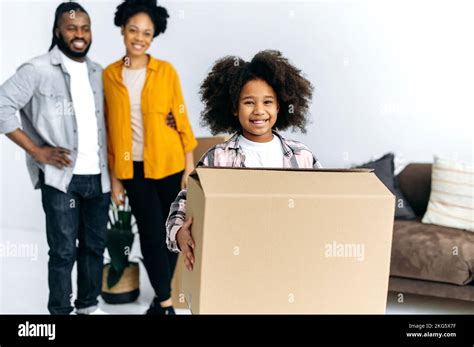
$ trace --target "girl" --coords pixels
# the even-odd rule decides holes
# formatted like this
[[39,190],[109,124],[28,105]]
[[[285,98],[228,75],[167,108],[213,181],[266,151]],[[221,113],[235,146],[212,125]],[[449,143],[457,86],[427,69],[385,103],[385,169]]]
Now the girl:
[[[292,65],[277,51],[268,50],[257,53],[249,63],[239,58],[230,56],[217,61],[202,85],[200,91],[205,110],[201,113],[202,125],[208,126],[213,134],[222,132],[235,133],[229,140],[210,149],[202,157],[197,166],[254,167],[307,168],[317,168],[321,167],[317,159],[307,147],[301,143],[286,139],[276,131],[289,128],[300,129],[304,134],[308,113],[308,108],[313,89],[311,83],[303,77],[301,71]],[[194,260],[193,250],[194,244],[191,234],[192,218],[185,221],[186,207],[186,189],[183,189],[173,203],[166,223],[167,233],[167,244],[170,251],[183,253],[186,266],[192,272]]]
[[[146,53],[154,38],[165,31],[168,17],[167,10],[156,5],[156,0],[127,0],[118,6],[115,16],[115,24],[120,27],[124,40],[126,56],[106,68],[103,77],[107,113],[109,163],[112,181],[112,198],[118,204],[122,204],[125,187],[132,211],[137,221],[144,264],[156,295],[146,314],[174,314],[170,292],[171,280],[177,260],[176,254],[168,251],[166,244],[165,220],[170,206],[180,189],[185,188],[187,177],[193,168],[193,159],[192,152],[197,144],[189,123],[177,73],[170,63],[157,59]],[[176,131],[168,126],[166,118],[171,111],[176,124]]]

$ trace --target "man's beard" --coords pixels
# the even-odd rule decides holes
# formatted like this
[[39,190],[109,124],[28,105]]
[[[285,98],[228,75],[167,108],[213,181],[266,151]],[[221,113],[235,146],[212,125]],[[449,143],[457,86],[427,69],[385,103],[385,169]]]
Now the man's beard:
[[86,49],[82,52],[78,52],[71,50],[61,33],[60,32],[57,40],[57,44],[60,50],[66,55],[75,58],[82,58],[86,56],[91,46],[92,40],[89,43]]

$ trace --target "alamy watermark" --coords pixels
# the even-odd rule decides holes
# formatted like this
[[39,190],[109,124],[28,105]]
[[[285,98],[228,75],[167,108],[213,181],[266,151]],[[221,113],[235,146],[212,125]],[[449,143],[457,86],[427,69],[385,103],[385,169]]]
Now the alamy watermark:
[[12,243],[9,241],[5,242],[0,242],[0,258],[28,258],[32,261],[37,261],[38,257],[38,244],[16,243]]
[[364,261],[365,253],[365,245],[360,243],[338,243],[336,240],[331,243],[325,244],[325,256],[328,257],[354,258],[358,261]]
[[55,327],[56,327],[54,323],[48,324],[41,324],[31,323],[27,320],[25,323],[18,326],[18,337],[45,337],[49,340],[55,340]]

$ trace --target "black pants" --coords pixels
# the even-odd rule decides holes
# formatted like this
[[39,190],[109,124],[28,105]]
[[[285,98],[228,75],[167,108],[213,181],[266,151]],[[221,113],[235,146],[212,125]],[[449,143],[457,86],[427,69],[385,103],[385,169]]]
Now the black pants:
[[132,211],[136,219],[139,233],[141,250],[143,257],[143,261],[150,281],[160,302],[171,298],[171,282],[177,259],[177,254],[169,251],[166,245],[166,233],[165,224],[171,204],[175,199],[180,190],[180,186],[183,172],[171,175],[162,179],[152,179],[144,178],[144,173],[143,162],[134,162],[134,178],[122,181],[127,193]]
[[[101,180],[101,175],[73,175],[66,194],[44,183],[44,176],[41,171],[40,176],[43,209],[46,215],[46,227],[49,250],[48,275],[49,293],[48,309],[51,314],[68,314],[74,309],[71,305],[72,290],[71,275],[74,263],[77,259],[77,283],[78,291],[74,306],[78,309],[94,307],[98,304],[97,298],[100,294],[102,281],[103,255],[106,244],[108,212],[110,200],[110,193],[102,193]],[[79,241],[77,248],[75,240]]]

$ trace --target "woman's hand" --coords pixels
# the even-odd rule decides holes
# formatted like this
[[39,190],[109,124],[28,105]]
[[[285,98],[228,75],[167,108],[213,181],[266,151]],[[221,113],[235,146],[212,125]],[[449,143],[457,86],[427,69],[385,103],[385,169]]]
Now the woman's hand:
[[111,177],[112,193],[112,199],[117,206],[123,205],[124,203],[125,198],[124,193],[124,189],[123,185],[121,181],[114,177]]
[[166,122],[167,126],[168,126],[174,129],[174,130],[178,130],[177,129],[176,123],[174,117],[172,113],[169,113],[166,117]]
[[194,261],[194,252],[195,244],[192,235],[191,230],[193,218],[189,216],[185,221],[181,228],[177,231],[176,238],[178,246],[181,251],[183,255],[186,268],[190,271],[194,270],[193,269]]
[[193,170],[193,169],[189,170],[185,170],[182,177],[181,184],[181,190],[187,188],[187,181],[190,174]]
[[185,154],[185,158],[186,166],[182,177],[181,184],[181,190],[187,188],[187,181],[190,174],[194,169],[194,159],[193,152],[191,151]]

